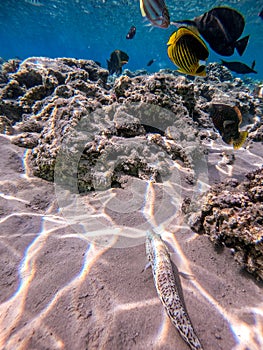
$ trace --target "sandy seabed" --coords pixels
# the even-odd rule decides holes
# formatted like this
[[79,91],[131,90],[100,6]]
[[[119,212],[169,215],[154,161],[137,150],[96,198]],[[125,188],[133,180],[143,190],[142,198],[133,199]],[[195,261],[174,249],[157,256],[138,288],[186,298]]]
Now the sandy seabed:
[[[143,271],[146,263],[144,237],[140,235],[134,245],[131,238],[123,238],[121,245],[112,236],[97,244],[80,229],[70,224],[58,208],[53,184],[30,175],[26,166],[26,150],[11,144],[8,137],[1,135],[0,144],[1,149],[0,244],[1,275],[0,302],[0,349],[175,349],[188,349],[167,316],[157,296],[150,269]],[[263,305],[262,286],[235,262],[228,248],[217,252],[206,236],[195,235],[183,224],[178,226],[178,217],[174,216],[174,220],[170,220],[164,237],[175,251],[171,255],[178,268],[186,277],[180,277],[188,312],[204,349],[239,349],[260,350],[263,345]],[[140,233],[143,226],[140,211],[135,210],[119,215],[110,210],[100,208],[95,198],[102,195],[92,191],[87,200],[89,206],[93,204],[93,218],[97,210],[103,218],[120,228],[120,236],[133,227]],[[128,203],[131,194],[128,188],[111,190],[124,202]],[[216,158],[215,151],[211,159],[211,170]],[[244,151],[241,159],[237,158],[237,164],[244,159]],[[169,236],[168,231],[176,233]]]
[[[227,248],[216,249],[207,236],[193,233],[186,224],[180,210],[183,200],[205,191],[209,186],[229,178],[244,181],[245,174],[262,166],[262,110],[257,109],[258,103],[239,79],[234,79],[227,70],[212,63],[206,80],[195,79],[195,83],[171,72],[134,77],[122,76],[111,82],[108,72],[89,60],[32,58],[20,63],[11,61],[4,66],[1,91],[1,120],[0,151],[0,347],[4,350],[49,350],[62,349],[75,350],[170,349],[187,350],[187,346],[171,323],[156,293],[151,270],[146,270],[145,235],[148,228],[158,228],[171,253],[171,258],[179,270],[182,290],[189,315],[204,350],[259,350],[263,348],[263,302],[262,285],[233,259],[233,251]],[[90,185],[94,176],[98,187],[81,195],[74,194],[52,182],[52,172],[61,140],[81,116],[94,137],[82,161],[80,176],[84,188]],[[247,125],[251,124],[248,140],[244,147],[234,152],[231,146],[224,144],[219,134],[214,129],[206,109],[210,102],[238,104]],[[106,159],[112,168],[109,174],[98,167],[104,155],[114,155],[114,150],[121,159],[121,167],[113,156]],[[134,115],[128,111],[127,102],[149,103],[138,109],[135,104]],[[159,127],[165,136],[145,129],[143,124]],[[71,168],[63,165],[57,181],[65,171],[70,179]],[[206,162],[197,161],[198,170],[191,168],[197,158],[205,155]],[[153,104],[156,113],[146,113]],[[114,186],[108,186],[107,180],[113,178]],[[145,119],[137,118],[143,109]],[[158,181],[157,173],[163,175],[163,181]],[[100,106],[98,114],[89,114]],[[77,135],[86,140],[85,136],[78,130]],[[195,175],[200,176],[194,185]],[[192,139],[195,145],[191,153]]]

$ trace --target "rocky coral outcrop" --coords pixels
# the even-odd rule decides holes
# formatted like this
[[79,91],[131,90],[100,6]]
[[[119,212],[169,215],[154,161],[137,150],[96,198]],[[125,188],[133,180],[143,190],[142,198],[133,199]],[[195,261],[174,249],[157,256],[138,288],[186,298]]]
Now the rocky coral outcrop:
[[[251,88],[238,78],[234,78],[228,69],[217,63],[208,64],[207,77],[188,78],[170,70],[164,70],[148,76],[145,71],[129,72],[119,77],[109,76],[109,72],[92,61],[63,58],[54,59],[37,57],[33,57],[24,61],[12,60],[2,63],[0,77],[0,132],[10,136],[13,143],[22,147],[32,149],[30,163],[34,174],[44,179],[58,183],[73,191],[84,192],[95,189],[104,190],[110,187],[122,187],[130,176],[158,182],[166,181],[173,167],[183,172],[186,183],[190,185],[195,184],[198,177],[198,172],[202,173],[207,164],[201,162],[211,150],[207,145],[221,145],[222,141],[209,116],[209,107],[211,103],[224,103],[238,106],[243,116],[243,123],[249,130],[247,145],[262,141],[262,121],[263,109],[261,101],[251,93]],[[262,170],[248,175],[247,181],[240,184],[234,180],[212,188],[204,198],[202,206],[194,209],[193,199],[184,201],[183,210],[188,213],[196,211],[191,217],[191,227],[197,232],[207,233],[214,242],[224,244],[234,249],[236,258],[251,272],[263,280],[262,265]],[[234,163],[235,156],[230,154],[226,158],[225,167]]]
[[[86,160],[94,157],[98,160],[108,149],[120,147],[124,153],[121,145],[133,139],[138,145],[142,142],[144,151],[136,158],[123,160],[123,171],[114,171],[111,175],[112,183],[122,183],[121,177],[115,174],[129,174],[134,176],[160,178],[162,164],[153,170],[150,165],[153,160],[142,156],[145,152],[149,154],[150,147],[154,142],[171,159],[180,163],[186,168],[193,169],[195,160],[201,158],[205,152],[201,140],[220,140],[220,135],[214,131],[213,124],[209,116],[209,106],[211,102],[221,102],[240,106],[245,122],[250,122],[257,112],[263,114],[257,101],[240,79],[234,79],[228,69],[216,63],[208,65],[208,76],[204,79],[198,78],[190,80],[174,71],[164,71],[150,75],[140,72],[109,79],[108,72],[92,61],[66,58],[53,59],[37,57],[33,57],[21,62],[14,60],[6,62],[2,65],[2,72],[8,80],[0,89],[0,110],[2,131],[13,135],[13,142],[23,147],[32,148],[32,165],[34,174],[48,180],[53,180],[56,158],[62,145],[81,120],[89,132],[87,143],[93,142],[89,150],[96,149],[86,156]],[[90,179],[95,176],[83,175],[81,187],[89,189],[93,188]],[[253,127],[252,137],[256,140],[260,140],[259,135],[262,122],[258,121]],[[136,163],[141,170],[134,171]],[[194,177],[189,177],[189,182],[194,182]],[[151,133],[155,136],[148,140]],[[84,167],[80,174],[85,173]],[[97,117],[91,116],[96,112]],[[129,160],[133,165],[129,167]],[[92,172],[92,168],[85,171]]]
[[[233,249],[234,256],[237,261],[251,273],[255,275],[259,280],[263,280],[263,180],[263,168],[262,168],[246,175],[246,180],[240,183],[236,180],[232,179],[218,185],[213,186],[200,200],[202,202],[197,207],[196,202],[191,203],[186,200],[183,206],[183,210],[186,215],[191,228],[197,233],[209,235],[211,241],[218,245],[223,245]],[[199,207],[198,211],[193,213]]]
[[104,99],[106,83],[108,75],[108,71],[100,67],[93,61],[70,59],[65,58],[57,59],[53,59],[37,57],[32,57],[22,62],[15,60],[8,61],[2,65],[2,74],[5,78],[6,85],[0,91],[0,114],[5,115],[13,124],[24,119],[24,115],[28,115],[34,112],[38,101],[42,101],[51,96],[58,96],[71,92],[71,94],[86,94],[89,92],[91,96],[99,97],[102,93]]

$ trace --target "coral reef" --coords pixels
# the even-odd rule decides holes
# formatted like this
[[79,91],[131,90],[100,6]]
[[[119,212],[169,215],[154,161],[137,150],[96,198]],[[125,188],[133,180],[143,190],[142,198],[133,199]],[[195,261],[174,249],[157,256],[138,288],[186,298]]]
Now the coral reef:
[[[1,122],[9,123],[8,132],[15,134],[13,142],[24,147],[32,148],[32,164],[35,174],[52,181],[56,156],[65,137],[83,118],[99,109],[102,116],[100,120],[96,119],[94,126],[91,121],[87,128],[108,139],[114,136],[116,145],[120,138],[141,137],[146,143],[148,134],[152,132],[157,133],[175,143],[173,149],[177,148],[177,154],[184,152],[178,148],[189,149],[189,141],[196,145],[199,140],[210,139],[220,139],[218,133],[214,131],[213,124],[209,117],[209,106],[211,102],[222,102],[239,106],[246,123],[250,123],[256,115],[262,115],[262,109],[258,99],[254,98],[249,89],[240,79],[234,78],[227,68],[215,63],[210,64],[207,69],[208,74],[205,79],[197,78],[193,81],[173,71],[166,70],[150,75],[142,71],[117,77],[108,77],[108,71],[102,68],[92,61],[66,58],[53,59],[37,57],[33,57],[21,62],[17,60],[11,60],[2,64],[1,74],[8,80],[0,89],[1,102],[0,107]],[[118,112],[122,104],[139,104],[133,111],[123,111],[124,115],[121,121],[113,117],[104,117]],[[262,120],[253,124],[251,138],[255,141],[261,141]],[[177,159],[186,160],[186,166],[191,166],[193,155],[181,155]],[[147,112],[147,108],[142,107],[142,104],[157,106],[159,110]],[[111,113],[105,106],[112,106]],[[137,120],[134,124],[134,116],[139,116]],[[161,112],[160,108],[164,109],[168,113]]]
[[[262,101],[252,93],[253,87],[234,77],[228,69],[217,63],[208,64],[206,78],[190,78],[183,76],[172,70],[165,70],[149,75],[143,70],[132,72],[125,70],[121,77],[109,76],[109,72],[92,61],[67,58],[50,59],[50,58],[33,57],[24,61],[14,60],[2,62],[0,74],[0,132],[10,137],[12,142],[21,147],[32,149],[30,162],[34,175],[53,182],[55,175],[58,183],[65,184],[68,189],[83,192],[125,186],[129,175],[158,182],[166,181],[173,167],[183,171],[186,184],[194,185],[198,176],[196,164],[209,153],[213,153],[212,144],[222,148],[224,144],[214,126],[209,114],[210,103],[225,103],[240,108],[243,118],[242,128],[249,128],[249,134],[245,148],[263,140]],[[214,242],[224,244],[234,249],[236,258],[251,272],[262,280],[262,219],[262,170],[248,175],[248,181],[240,184],[233,180],[213,188],[203,199],[203,204],[200,211],[191,216],[191,227],[197,232],[206,232]],[[225,168],[235,162],[234,153],[223,156]],[[194,210],[193,203],[186,198],[182,207],[185,212]]]
[[[222,102],[238,105],[247,123],[251,122],[255,115],[262,113],[259,101],[251,95],[249,90],[240,79],[235,79],[226,67],[213,63],[208,66],[208,76],[204,79],[198,78],[190,80],[174,71],[164,70],[148,76],[144,70],[118,77],[108,76],[108,71],[102,68],[93,61],[64,58],[53,59],[37,57],[32,57],[22,62],[13,60],[3,63],[1,73],[8,81],[0,89],[0,110],[2,131],[13,135],[13,142],[17,145],[32,149],[32,165],[34,174],[48,180],[53,180],[56,157],[63,142],[81,120],[89,134],[89,150],[83,146],[87,164],[89,159],[100,159],[107,150],[115,147],[119,153],[127,152],[122,166],[118,165],[118,171],[110,171],[111,183],[122,183],[121,173],[134,176],[160,178],[162,171],[163,162],[153,168],[149,165],[157,160],[144,157],[144,152],[150,154],[152,144],[157,144],[173,160],[179,161],[186,168],[193,169],[193,161],[205,153],[201,140],[221,139],[209,117],[209,106],[211,102]],[[142,147],[144,151],[129,159],[128,153],[133,151],[129,147],[124,150],[122,144],[126,143],[133,139],[138,148]],[[255,141],[261,141],[262,121],[253,124],[251,137]],[[80,179],[83,188],[92,189],[91,175],[85,175],[85,181]],[[92,167],[80,171],[79,175],[92,172]],[[149,139],[151,133],[160,135]],[[130,161],[133,165],[127,166]],[[140,169],[135,171],[137,165]],[[96,113],[96,117],[91,114]]]
[[[91,91],[91,96],[98,97],[99,93],[97,91],[98,86],[105,87],[108,74],[108,72],[100,67],[94,61],[79,60],[63,58],[59,59],[53,59],[37,57],[32,57],[20,63],[16,60],[5,62],[2,66],[1,73],[7,83],[1,90],[0,95],[1,99],[0,106],[0,114],[5,116],[13,123],[20,121],[27,115],[36,112],[35,108],[38,101],[43,101],[48,97],[55,96],[60,96],[62,92],[65,94],[72,90],[72,94],[76,93],[83,94]],[[57,86],[61,88],[56,90]]]
[[188,219],[190,226],[195,232],[208,234],[212,242],[232,248],[236,260],[251,273],[255,275],[259,280],[263,280],[263,177],[263,168],[246,174],[246,180],[240,183],[234,179],[228,180],[220,184],[214,186],[198,201],[201,201],[201,209],[194,213],[196,204],[186,200],[182,208]]

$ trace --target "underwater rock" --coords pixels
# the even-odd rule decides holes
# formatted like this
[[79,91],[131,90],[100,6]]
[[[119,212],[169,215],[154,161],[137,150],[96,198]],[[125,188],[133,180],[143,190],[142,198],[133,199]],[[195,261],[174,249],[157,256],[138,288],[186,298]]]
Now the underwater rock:
[[190,227],[197,233],[209,235],[210,240],[217,245],[223,245],[233,249],[235,259],[249,272],[253,274],[258,280],[263,280],[263,176],[263,168],[246,174],[246,180],[240,183],[236,179],[231,179],[212,187],[206,194],[201,197],[201,209],[199,210],[197,205],[186,200],[183,205],[182,209],[185,214]]
[[139,76],[132,78],[126,76],[122,76],[116,79],[113,88],[117,98],[117,101],[121,103],[125,100],[125,102],[143,102],[153,104],[171,110],[175,109],[176,111],[178,105],[186,107],[186,114],[191,114],[195,107],[196,99],[194,88],[194,84],[186,78],[182,76],[176,76],[169,74],[154,73],[156,74]]
[[23,113],[24,113],[23,107],[20,106],[18,101],[16,100],[10,99],[12,100],[6,100],[0,99],[0,115],[4,116],[10,120],[12,124],[17,123],[15,122],[21,121]]
[[25,87],[21,87],[19,83],[15,80],[12,80],[12,81],[2,89],[0,97],[3,99],[16,99],[20,96],[24,94],[26,92],[26,88]]
[[230,70],[228,69],[224,66],[216,62],[212,63],[208,63],[206,71],[207,71],[207,76],[205,79],[205,80],[221,82],[229,81],[233,80],[233,76]]
[[3,62],[3,64],[1,66],[1,71],[3,74],[8,76],[8,74],[13,73],[15,73],[18,69],[21,62],[21,60],[17,59],[10,59],[10,60]]
[[0,114],[4,115],[14,123],[22,120],[23,114],[27,114],[35,112],[35,106],[39,101],[43,101],[47,98],[52,96],[55,91],[60,91],[56,88],[66,85],[72,91],[72,95],[77,95],[81,90],[84,94],[88,91],[93,91],[93,96],[97,98],[102,94],[104,97],[104,88],[107,88],[106,83],[108,75],[108,71],[98,66],[95,62],[88,60],[79,60],[67,58],[61,58],[53,59],[41,57],[31,57],[22,62],[18,60],[9,60],[2,65],[1,72],[3,78],[2,81],[6,83],[0,90],[0,95],[1,99],[0,106]]
[[31,149],[38,145],[38,141],[39,135],[36,133],[28,133],[26,132],[21,134],[13,136],[11,140],[12,143],[20,147]]
[[254,132],[254,130],[250,133],[250,137],[253,141],[258,142],[262,142],[263,140],[263,124],[261,124]]
[[4,116],[0,116],[0,133],[3,134],[11,135],[15,132],[14,131],[11,121],[8,118]]
[[[78,165],[78,190],[82,192],[101,187],[101,183],[108,186],[122,186],[127,176],[133,176],[143,179],[151,179],[156,182],[170,175],[170,168],[174,160],[180,161],[181,166],[185,168],[192,168],[193,160],[189,146],[186,150],[174,140],[166,140],[165,136],[156,135],[147,129],[147,125],[152,125],[152,115],[156,114],[155,125],[159,125],[162,130],[173,124],[174,114],[156,107],[143,103],[127,105],[115,103],[111,105],[93,109],[91,104],[87,102],[84,96],[78,98],[64,99],[57,99],[54,108],[50,109],[51,113],[42,131],[37,145],[32,151],[32,166],[35,174],[48,180],[53,180],[56,163],[58,154],[62,155],[63,160],[56,171],[62,181],[64,176],[75,176],[76,169],[72,169]],[[74,158],[79,157],[74,163]]]
[[[89,153],[84,163],[87,164],[89,159],[98,159],[109,149],[114,149],[113,138],[117,149],[124,150],[119,144],[124,142],[121,138],[132,138],[141,136],[144,141],[137,140],[140,149],[140,141],[144,145],[142,149],[150,148],[149,144],[152,142],[161,145],[169,157],[180,162],[185,167],[193,168],[193,157],[192,149],[196,148],[197,127],[190,115],[195,107],[195,94],[193,82],[188,82],[186,78],[178,76],[156,74],[152,76],[140,76],[133,78],[124,75],[116,79],[111,91],[106,90],[100,85],[83,80],[77,79],[61,85],[56,88],[51,96],[42,102],[34,103],[34,119],[45,123],[37,145],[32,151],[32,163],[34,174],[49,180],[53,180],[56,157],[60,149],[62,142],[78,123],[94,113],[101,113],[101,120],[91,121],[84,127],[92,133],[92,138],[106,147],[99,151]],[[128,158],[122,161],[125,166],[126,171],[112,171],[112,183],[122,183],[121,177],[124,173],[141,178],[158,177],[162,171],[161,163],[157,166],[158,170],[153,169],[149,165],[152,160],[147,161],[141,156],[135,159]],[[165,139],[165,132],[170,141],[170,146],[164,138],[160,143],[157,137],[149,142],[146,134],[152,132],[147,126],[158,125],[160,133]],[[92,189],[92,178],[87,175],[93,171],[86,166],[86,170],[81,170],[80,174],[86,173],[85,178],[80,188]],[[152,117],[158,112],[149,110],[149,106],[158,106],[167,108],[161,112],[158,108],[159,117]],[[174,136],[178,137],[176,130],[179,121],[179,138],[182,145],[178,145]],[[131,113],[126,105],[129,101],[129,105],[138,104]],[[140,120],[134,121],[133,115],[138,115]],[[111,140],[105,144],[104,136]],[[91,149],[99,149],[94,143]],[[182,125],[187,126],[184,134]],[[184,142],[188,144],[184,152]],[[188,132],[192,126],[194,132]],[[189,146],[189,142],[193,142],[193,147]],[[130,152],[130,147],[125,151]],[[138,169],[134,170],[137,163]]]
[[[109,77],[107,71],[92,61],[67,58],[52,59],[41,57],[32,57],[18,64],[12,61],[4,68],[9,70],[7,83],[0,87],[0,115],[9,120],[13,129],[13,142],[23,147],[32,148],[31,164],[34,174],[45,179],[52,181],[57,157],[63,143],[80,122],[86,123],[91,145],[83,162],[87,164],[90,158],[94,160],[93,165],[116,144],[116,149],[123,150],[124,140],[133,140],[137,138],[145,154],[152,144],[158,146],[169,160],[176,162],[190,171],[188,182],[193,184],[195,180],[194,168],[196,163],[206,152],[202,144],[203,140],[221,140],[219,133],[215,130],[209,114],[209,104],[214,103],[225,103],[238,106],[242,113],[244,123],[250,122],[255,115],[262,113],[262,107],[241,79],[235,79],[226,67],[215,63],[209,64],[207,78],[190,78],[172,70],[164,70],[147,76],[144,71],[138,71],[133,74],[122,75],[118,77]],[[135,161],[131,158],[123,159],[124,167],[119,171],[112,170],[111,183],[121,187],[124,175],[160,179],[162,161],[154,170],[150,165],[152,160],[148,157],[145,161],[139,154]],[[253,132],[249,140],[260,140],[261,120],[253,124]],[[92,184],[88,174],[94,170],[94,166],[87,170],[87,181],[83,179],[81,187],[92,188]],[[98,151],[96,144],[105,145]],[[87,120],[94,112],[97,117]],[[81,171],[84,177],[85,165]],[[83,150],[87,147],[82,145]],[[128,146],[127,151],[131,150]]]

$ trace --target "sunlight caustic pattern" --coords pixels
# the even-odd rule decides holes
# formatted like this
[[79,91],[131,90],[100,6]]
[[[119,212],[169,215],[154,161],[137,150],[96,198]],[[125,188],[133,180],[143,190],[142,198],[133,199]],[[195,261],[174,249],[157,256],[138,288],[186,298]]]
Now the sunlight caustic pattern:
[[[51,349],[67,349],[69,340],[54,320],[56,314],[69,312],[73,320],[71,324],[68,318],[67,323],[77,328],[79,317],[76,300],[89,298],[91,292],[88,288],[88,281],[94,290],[98,287],[93,275],[95,267],[101,271],[101,275],[106,279],[103,267],[110,265],[107,254],[112,248],[123,248],[123,254],[137,246],[145,243],[145,232],[150,228],[156,230],[169,245],[172,257],[176,260],[180,272],[184,272],[190,279],[182,280],[183,294],[194,299],[189,314],[201,340],[211,337],[210,328],[194,323],[198,303],[203,304],[224,320],[224,325],[232,333],[235,344],[234,350],[258,350],[263,348],[263,300],[248,300],[246,307],[227,306],[222,299],[217,299],[216,292],[204,285],[201,278],[204,271],[210,280],[219,283],[225,279],[216,275],[211,271],[209,266],[199,266],[183,251],[188,244],[193,246],[200,236],[191,234],[183,221],[179,210],[184,195],[194,199],[196,194],[206,190],[209,184],[205,160],[195,163],[196,184],[188,187],[183,183],[183,175],[186,171],[183,166],[166,158],[172,173],[159,184],[151,180],[132,179],[125,188],[109,188],[102,191],[98,190],[85,195],[81,195],[56,187],[56,193],[59,206],[55,206],[56,198],[51,196],[47,207],[41,209],[30,206],[34,195],[45,197],[49,190],[54,191],[52,185],[31,176],[27,164],[28,153],[23,155],[24,174],[14,174],[0,182],[0,200],[4,202],[5,211],[1,212],[0,223],[0,237],[1,261],[5,274],[13,275],[13,280],[0,287],[0,348],[6,350],[18,350],[34,348],[31,343],[39,333],[38,341]],[[124,313],[158,307],[162,310],[161,304],[154,292],[148,297],[121,301],[118,293],[113,289],[102,286],[97,292],[105,290],[105,295],[109,295],[111,299],[106,311],[94,298],[91,308],[93,312],[82,321],[89,327],[97,329],[103,322],[103,345],[112,337],[110,319],[116,320]],[[163,310],[159,328],[150,339],[143,339],[143,333],[138,335],[146,349],[154,345],[157,349],[170,341],[171,335],[177,338],[177,333],[172,333],[171,323]],[[21,193],[14,193],[14,187],[19,188],[23,185],[28,190]],[[77,166],[82,147],[80,153],[73,161]],[[185,237],[177,238],[180,232],[186,232]],[[122,266],[117,265],[118,272],[122,275]],[[244,319],[245,314],[250,316],[250,322]],[[137,290],[138,294],[145,286],[141,285]],[[201,272],[198,276],[194,273],[198,268]],[[128,288],[133,289],[133,279]],[[254,155],[255,160],[260,161],[259,156]],[[76,343],[79,335],[76,330]],[[225,299],[229,298],[226,291]],[[139,256],[134,256],[135,262]]]

